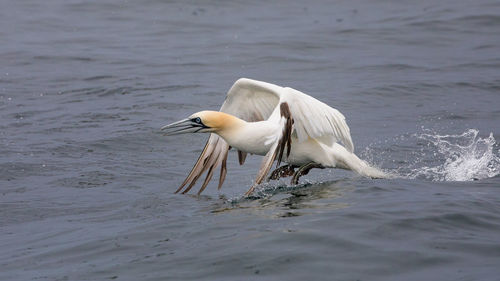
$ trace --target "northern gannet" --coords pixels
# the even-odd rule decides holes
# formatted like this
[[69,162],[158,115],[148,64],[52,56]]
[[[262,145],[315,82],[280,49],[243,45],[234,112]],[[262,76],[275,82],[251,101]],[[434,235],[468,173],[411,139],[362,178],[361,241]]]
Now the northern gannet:
[[[292,176],[292,184],[296,184],[300,176],[306,174],[313,168],[339,168],[352,170],[364,176],[375,178],[386,178],[385,173],[369,165],[354,154],[354,148],[349,129],[342,114],[337,110],[316,99],[297,90],[247,78],[241,78],[235,82],[228,92],[220,111],[201,111],[193,114],[187,118],[162,127],[161,130],[166,130],[166,135],[172,135],[190,133],[210,133],[210,137],[192,170],[176,192],[180,191],[186,186],[182,193],[188,192],[204,172],[208,170],[207,175],[198,193],[202,193],[211,179],[216,168],[221,165],[218,189],[221,188],[227,174],[226,163],[229,149],[234,148],[238,150],[239,164],[243,164],[248,153],[264,156],[254,184],[245,194],[250,195],[253,191],[266,177],[275,160],[277,161],[276,168],[268,179],[276,179],[286,176]],[[279,168],[281,162],[288,163]]]

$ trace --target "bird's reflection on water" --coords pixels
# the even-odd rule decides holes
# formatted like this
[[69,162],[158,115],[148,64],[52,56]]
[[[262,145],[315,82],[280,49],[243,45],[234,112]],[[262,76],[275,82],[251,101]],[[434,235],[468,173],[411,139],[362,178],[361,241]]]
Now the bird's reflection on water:
[[274,217],[291,217],[323,211],[348,207],[349,203],[344,199],[345,195],[353,191],[355,187],[347,180],[337,180],[317,183],[308,183],[290,186],[288,185],[266,186],[259,190],[252,196],[248,197],[228,198],[222,195],[217,202],[212,205],[211,213],[215,213],[228,212],[240,210],[261,211],[271,211]]

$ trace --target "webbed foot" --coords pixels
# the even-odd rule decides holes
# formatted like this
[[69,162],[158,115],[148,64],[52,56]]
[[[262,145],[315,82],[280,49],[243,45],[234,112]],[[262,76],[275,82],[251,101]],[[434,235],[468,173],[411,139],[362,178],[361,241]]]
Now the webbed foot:
[[285,165],[275,169],[267,179],[268,183],[271,180],[277,180],[281,178],[282,177],[286,177],[294,175],[295,169],[296,166],[289,165]]
[[316,168],[324,169],[325,168],[323,165],[312,162],[310,162],[306,164],[299,167],[299,168],[293,175],[292,179],[290,183],[296,185],[294,184],[298,184],[299,179],[302,175],[306,175],[311,169]]

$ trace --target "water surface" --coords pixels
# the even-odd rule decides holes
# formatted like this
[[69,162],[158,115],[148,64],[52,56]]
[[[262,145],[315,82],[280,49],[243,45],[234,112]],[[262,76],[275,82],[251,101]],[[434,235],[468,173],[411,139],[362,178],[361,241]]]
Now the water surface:
[[[496,1],[311,1],[304,3],[297,1],[117,1],[2,1],[0,11],[0,248],[0,280],[444,280],[499,280],[500,248],[500,155],[498,141],[500,137],[500,4]],[[282,181],[263,186],[253,199],[241,198],[251,185],[261,157],[249,157],[246,164],[239,168],[234,151],[229,154],[227,180],[222,190],[217,192],[215,180],[201,196],[173,194],[200,154],[206,135],[162,136],[159,127],[204,109],[218,110],[231,83],[242,76],[297,88],[340,110],[346,116],[358,155],[399,178],[373,181],[342,170],[311,171],[296,187]]]

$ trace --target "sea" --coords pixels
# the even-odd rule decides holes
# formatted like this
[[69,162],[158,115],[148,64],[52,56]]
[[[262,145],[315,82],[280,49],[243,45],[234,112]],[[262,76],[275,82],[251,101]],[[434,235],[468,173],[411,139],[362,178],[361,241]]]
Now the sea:
[[[390,280],[423,280],[500,281],[500,2],[496,0],[453,1],[329,0],[296,1],[190,0],[78,0],[18,1],[0,0],[0,280],[328,280],[351,281]],[[204,134],[165,136],[159,128],[202,110],[218,110],[232,84],[241,76],[299,89],[344,113],[358,156],[393,176],[388,179],[368,179],[349,171],[337,169],[314,169],[294,186],[286,179],[262,184],[251,198],[244,195],[256,176],[262,156],[249,155],[245,164],[240,167],[235,150],[229,151],[227,179],[221,190],[217,190],[218,174],[201,195],[196,194],[201,182],[188,194],[174,194],[195,163],[208,137]]]

